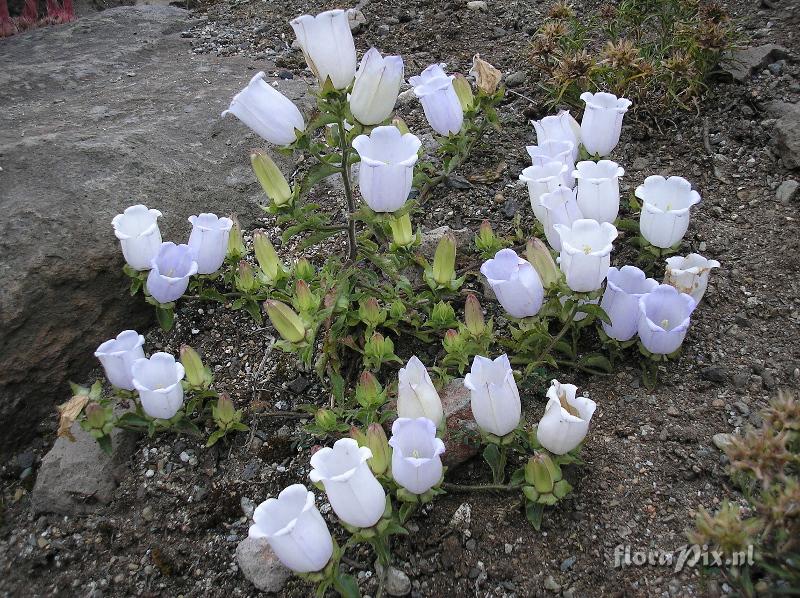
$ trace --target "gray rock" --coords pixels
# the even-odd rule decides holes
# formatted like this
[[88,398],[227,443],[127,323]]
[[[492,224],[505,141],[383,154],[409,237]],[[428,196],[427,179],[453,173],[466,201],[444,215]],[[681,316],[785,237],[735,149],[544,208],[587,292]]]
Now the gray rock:
[[754,72],[759,71],[779,59],[789,57],[789,51],[784,47],[774,44],[767,44],[735,51],[725,59],[723,67],[726,72],[732,76],[734,80],[741,82],[746,81]]
[[264,538],[256,539],[248,537],[239,543],[236,550],[236,561],[245,578],[261,591],[268,592],[279,592],[291,576],[291,571],[280,562]]
[[[35,435],[37,424],[62,400],[69,380],[82,380],[97,363],[92,354],[100,343],[127,328],[142,330],[152,321],[152,309],[141,296],[129,297],[121,252],[111,226],[113,216],[137,202],[162,211],[161,227],[164,239],[185,242],[189,232],[188,216],[202,211],[227,214],[235,205],[244,226],[257,214],[262,191],[252,178],[239,189],[225,187],[226,177],[237,167],[248,168],[248,149],[263,144],[233,117],[220,118],[233,95],[245,86],[254,73],[249,59],[198,54],[187,60],[191,42],[179,35],[193,23],[187,11],[171,7],[142,6],[113,8],[58,27],[43,27],[2,40],[0,59],[0,144],[3,166],[0,176],[0,320],[0,417],[7,429],[0,439],[0,453]],[[280,80],[279,89],[304,106],[305,83]],[[267,72],[273,66],[260,63]],[[188,101],[193,110],[183,110]]]
[[785,114],[778,119],[775,123],[773,131],[773,136],[775,140],[777,150],[787,168],[793,169],[800,168],[800,105],[795,104],[792,109],[787,109]]
[[552,592],[557,593],[561,591],[561,586],[557,583],[552,575],[548,575],[545,579],[544,584],[544,588]]
[[429,260],[432,260],[439,242],[446,233],[452,233],[456,240],[457,248],[463,249],[470,246],[473,241],[474,236],[474,232],[466,228],[454,230],[447,226],[437,227],[423,232],[421,242],[419,249],[420,253]]
[[525,83],[527,79],[527,74],[523,71],[520,70],[510,74],[506,77],[505,82],[508,87],[516,87],[521,85]]
[[467,9],[474,11],[487,11],[487,2],[483,0],[470,0],[467,4]]
[[703,368],[700,373],[700,377],[704,380],[720,383],[724,383],[727,379],[728,373],[726,369],[720,366],[708,366],[710,367]]
[[713,443],[720,451],[725,452],[727,448],[731,446],[734,437],[732,434],[722,433],[716,433],[712,438]]
[[[405,596],[411,592],[411,582],[406,573],[395,567],[390,566],[386,575],[385,584],[385,590],[388,595],[393,596]],[[376,561],[375,566],[377,576],[383,575],[383,567],[380,563]]]
[[347,14],[348,20],[350,28],[353,33],[358,33],[363,30],[367,22],[366,18],[362,11],[357,9],[348,9]]
[[75,442],[61,436],[43,459],[31,497],[31,506],[35,513],[57,513],[67,515],[74,515],[87,513],[111,502],[115,490],[126,469],[125,465],[134,450],[137,436],[133,432],[116,429],[111,434],[113,451],[111,457],[104,452],[93,438],[76,423],[71,428]]
[[776,192],[776,198],[781,204],[786,204],[790,203],[797,193],[798,188],[800,188],[800,183],[792,178],[781,183]]

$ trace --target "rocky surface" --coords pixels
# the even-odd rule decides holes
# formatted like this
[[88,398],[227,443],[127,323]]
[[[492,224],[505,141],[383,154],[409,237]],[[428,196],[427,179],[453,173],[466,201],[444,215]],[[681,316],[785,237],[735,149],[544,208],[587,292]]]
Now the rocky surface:
[[[122,258],[110,224],[113,216],[135,202],[162,210],[164,239],[185,242],[188,236],[187,216],[201,212],[238,213],[247,223],[258,210],[259,189],[243,155],[259,142],[232,118],[220,118],[230,99],[258,69],[270,70],[271,65],[238,58],[226,60],[191,54],[180,32],[195,23],[186,11],[170,7],[141,6],[110,9],[67,25],[40,29],[0,40],[0,173],[0,281],[0,418],[6,427],[0,438],[0,452],[34,435],[38,423],[54,413],[53,404],[65,397],[67,379],[82,379],[94,364],[93,349],[122,329],[145,327],[152,317],[144,301],[127,297]],[[297,99],[306,87],[299,81],[280,81],[280,89]]]
[[281,590],[291,575],[291,571],[280,562],[264,538],[257,539],[246,537],[238,546],[236,550],[236,562],[243,575],[258,589],[265,592],[277,592]]
[[785,47],[772,43],[757,46],[745,48],[739,50],[732,53],[725,66],[725,70],[738,82],[744,82],[754,73],[759,70],[765,68],[770,64],[778,60],[785,59],[789,56],[789,52]]

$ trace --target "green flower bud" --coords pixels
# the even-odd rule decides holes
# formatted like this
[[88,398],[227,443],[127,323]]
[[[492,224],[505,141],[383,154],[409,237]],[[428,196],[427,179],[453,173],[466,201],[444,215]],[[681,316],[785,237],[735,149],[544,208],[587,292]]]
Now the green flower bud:
[[236,287],[241,293],[248,294],[257,289],[257,283],[253,267],[246,261],[243,260],[239,262],[236,278]]
[[316,274],[314,267],[306,258],[300,258],[295,265],[295,274],[296,278],[304,280],[307,282],[311,282],[314,278]]
[[558,269],[549,250],[542,241],[534,237],[528,241],[526,248],[526,254],[528,261],[532,264],[539,275],[543,285],[546,288],[556,283],[559,278],[559,274]]
[[113,429],[113,410],[111,406],[105,407],[95,402],[91,402],[83,409],[86,417],[86,424],[81,426],[89,432],[91,436],[97,439],[110,434]]
[[392,125],[396,127],[400,130],[401,134],[405,134],[410,132],[409,128],[403,119],[399,116],[395,116],[391,121]]
[[385,338],[382,334],[375,332],[371,338],[366,341],[364,348],[364,353],[367,357],[379,362],[386,358],[390,357],[394,352],[394,348],[393,341],[389,338]]
[[282,270],[282,265],[274,247],[266,234],[262,231],[258,231],[253,235],[253,240],[255,255],[261,271],[266,279],[270,282],[277,280]]
[[241,227],[236,216],[232,214],[233,225],[229,233],[227,255],[232,260],[238,260],[247,253],[243,240]]
[[251,161],[254,172],[265,193],[277,208],[290,205],[292,198],[292,192],[283,174],[268,154],[262,150],[253,150],[251,153]]
[[298,343],[304,340],[306,335],[306,330],[302,320],[290,307],[278,301],[272,300],[265,301],[264,307],[270,320],[275,328],[284,340],[294,343]]
[[402,301],[398,299],[391,304],[389,312],[392,319],[398,320],[403,318],[407,311],[405,305]]
[[434,256],[433,269],[433,278],[437,284],[444,286],[449,286],[455,275],[456,242],[455,237],[450,233],[446,233],[441,239],[438,245]]
[[180,360],[185,369],[186,379],[190,387],[198,389],[206,389],[213,383],[213,376],[209,368],[204,365],[199,355],[194,349],[185,344],[180,347]]
[[552,460],[548,454],[542,452],[530,457],[525,467],[525,478],[527,483],[533,486],[537,493],[541,495],[552,493],[556,482],[562,478],[560,469]]
[[315,415],[315,421],[321,429],[327,432],[333,431],[337,426],[337,417],[336,413],[328,409],[318,409]]
[[301,279],[296,281],[295,286],[295,299],[294,303],[296,308],[302,313],[312,313],[318,309],[320,302],[320,298],[310,290],[308,283]]
[[379,304],[376,298],[372,297],[365,300],[363,298],[359,303],[359,318],[366,324],[374,328],[383,323],[387,317],[387,312],[381,309]]
[[444,350],[448,353],[461,353],[465,348],[465,342],[462,336],[454,329],[449,329],[445,334],[443,341]]
[[416,242],[416,236],[413,231],[411,220],[408,213],[398,217],[393,217],[389,220],[392,236],[394,246],[401,248],[411,247]]
[[367,446],[367,437],[365,433],[360,429],[353,424],[350,429],[350,437],[357,441],[359,446]]
[[212,414],[215,421],[220,429],[227,429],[229,425],[238,421],[236,410],[232,401],[226,393],[222,393],[219,397],[216,405],[212,407]]
[[386,397],[381,385],[371,372],[366,371],[361,374],[355,390],[356,401],[363,407],[368,408],[380,406],[385,402]]
[[463,111],[465,112],[469,110],[473,107],[474,101],[473,91],[469,82],[462,74],[458,73],[453,80],[453,85],[457,95]]
[[484,333],[486,328],[483,314],[481,306],[478,300],[474,294],[470,293],[467,297],[465,304],[465,324],[467,329],[473,336],[477,337]]
[[432,308],[430,320],[433,325],[443,327],[455,322],[455,312],[453,308],[448,302],[441,301]]
[[372,457],[368,461],[369,466],[375,475],[383,475],[387,470],[391,461],[391,449],[388,443],[387,437],[383,428],[380,424],[373,423],[368,427],[366,435],[368,448],[372,451]]

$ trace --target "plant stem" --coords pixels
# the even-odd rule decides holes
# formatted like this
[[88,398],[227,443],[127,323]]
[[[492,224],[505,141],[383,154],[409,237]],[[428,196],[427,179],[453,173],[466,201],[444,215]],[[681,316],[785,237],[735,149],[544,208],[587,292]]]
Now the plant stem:
[[579,304],[576,302],[563,326],[556,336],[550,341],[547,346],[537,357],[532,363],[536,364],[540,363],[543,359],[563,337],[570,328],[576,315]]
[[351,187],[349,157],[350,149],[344,124],[344,117],[340,108],[338,118],[339,136],[342,160],[341,163],[341,171],[344,189],[348,207],[348,225],[347,229],[348,235],[349,257],[350,261],[355,261],[357,257],[357,248],[355,228],[355,222],[353,215],[356,209]]
[[520,487],[515,485],[495,484],[473,485],[463,485],[443,482],[441,487],[449,492],[462,493],[477,491],[493,491],[510,492],[517,491]]

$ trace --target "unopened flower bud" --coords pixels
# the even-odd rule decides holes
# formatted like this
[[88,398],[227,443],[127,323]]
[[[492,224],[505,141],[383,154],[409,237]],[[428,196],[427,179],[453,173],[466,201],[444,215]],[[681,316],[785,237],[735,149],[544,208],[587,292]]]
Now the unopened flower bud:
[[432,308],[430,320],[434,325],[442,327],[450,324],[455,321],[455,312],[453,308],[448,302],[441,301]]
[[470,293],[467,297],[465,304],[465,324],[470,333],[474,336],[480,336],[485,330],[485,322],[481,306],[478,300],[474,294]]
[[465,343],[463,338],[459,333],[459,332],[453,329],[449,329],[445,334],[443,341],[444,350],[448,353],[459,353],[465,349]]
[[320,409],[316,411],[315,418],[316,424],[323,430],[327,432],[333,431],[337,425],[337,417],[336,413],[328,409]]
[[185,344],[180,347],[180,361],[184,368],[187,381],[190,387],[198,389],[207,389],[213,381],[213,376],[209,368],[204,365],[199,355],[194,349]]
[[391,461],[391,449],[388,443],[388,439],[382,426],[377,423],[371,423],[368,428],[366,435],[368,448],[372,451],[372,457],[367,461],[374,475],[383,475],[387,470]]
[[412,246],[416,240],[409,214],[405,214],[398,217],[394,217],[390,219],[390,224],[392,235],[392,239],[395,246],[405,248]]
[[251,161],[254,172],[265,193],[276,207],[282,207],[291,204],[292,193],[287,181],[281,171],[267,153],[262,150],[253,150],[251,153]]
[[411,132],[404,120],[400,116],[396,116],[391,121],[392,125],[400,130],[401,134],[406,134]]
[[540,452],[530,458],[525,467],[525,476],[526,482],[534,487],[539,494],[546,494],[552,492],[554,486],[557,481],[561,479],[561,473],[558,467],[546,453]]
[[272,300],[265,301],[264,307],[270,320],[275,328],[284,340],[294,343],[298,343],[304,340],[306,335],[305,327],[299,316],[288,306],[278,301]]
[[295,266],[295,274],[296,278],[304,280],[308,282],[312,281],[315,276],[316,272],[312,264],[305,258],[300,258],[297,262]]
[[379,382],[371,372],[366,371],[361,374],[355,390],[356,401],[362,406],[366,408],[379,406],[385,402],[385,394]]
[[394,345],[392,340],[376,332],[372,337],[366,341],[364,348],[364,354],[368,357],[374,360],[380,361],[394,354]]
[[433,269],[433,279],[440,285],[446,286],[450,284],[455,275],[456,240],[452,234],[446,233],[441,239],[438,245],[434,256]]
[[110,407],[104,407],[95,402],[91,402],[85,407],[84,412],[86,416],[86,420],[88,427],[88,431],[95,439],[110,434],[113,428],[113,413]]
[[272,282],[278,278],[282,269],[282,265],[274,247],[266,234],[262,231],[257,231],[253,236],[253,242],[256,259],[263,274],[267,281]]
[[463,111],[466,112],[472,108],[474,103],[474,98],[471,85],[463,75],[459,73],[454,76],[453,82],[453,86]]
[[392,319],[401,319],[406,314],[407,310],[403,301],[397,299],[390,305],[389,313]]
[[318,296],[312,292],[307,282],[301,279],[296,281],[295,286],[295,307],[302,313],[307,313],[314,312],[319,306],[320,300]]
[[372,297],[365,300],[361,299],[359,306],[359,318],[366,324],[374,328],[386,321],[387,314],[386,311],[381,309],[379,304],[376,298]]
[[241,227],[236,216],[232,215],[233,224],[228,237],[228,243],[227,256],[232,260],[238,260],[247,253],[243,240]]
[[534,237],[529,240],[526,246],[526,257],[538,273],[544,287],[547,288],[554,284],[558,281],[559,275],[558,269],[548,248],[542,241]]
[[367,446],[367,437],[365,433],[359,428],[354,425],[352,425],[350,429],[350,437],[358,442],[359,447]]
[[213,418],[220,428],[225,429],[232,423],[236,422],[236,410],[232,401],[227,393],[222,393],[219,397],[216,406],[212,407]]
[[257,288],[257,283],[253,267],[246,261],[243,260],[239,262],[236,278],[236,288],[241,292],[246,294],[253,292]]

